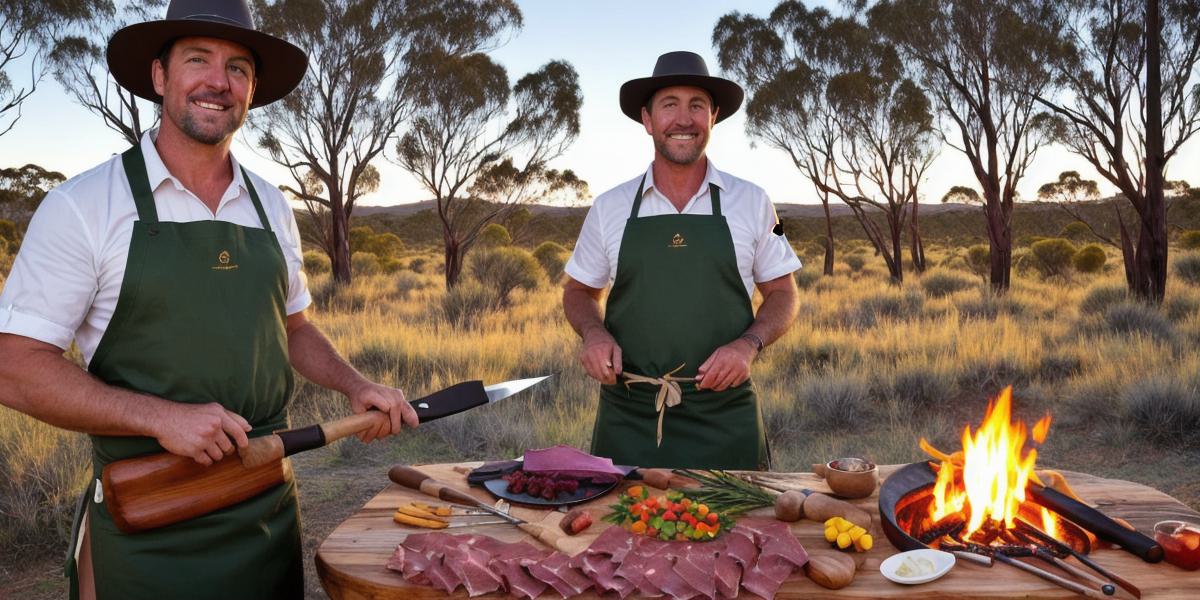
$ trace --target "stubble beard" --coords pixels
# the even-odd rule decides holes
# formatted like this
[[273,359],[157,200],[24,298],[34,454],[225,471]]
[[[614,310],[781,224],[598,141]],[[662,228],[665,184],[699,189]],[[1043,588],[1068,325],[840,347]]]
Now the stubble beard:
[[696,143],[683,148],[673,147],[668,134],[655,137],[655,146],[659,154],[672,163],[684,166],[694,164],[703,156],[707,143],[707,136],[697,132]]
[[[199,143],[207,145],[217,145],[229,139],[245,122],[247,115],[246,111],[231,115],[229,119],[209,124],[202,124],[193,113],[193,110],[205,110],[197,108],[191,108],[191,99],[188,99],[187,103],[179,115],[168,115],[175,123],[179,130],[188,137]],[[236,111],[238,108],[230,107],[228,111]]]

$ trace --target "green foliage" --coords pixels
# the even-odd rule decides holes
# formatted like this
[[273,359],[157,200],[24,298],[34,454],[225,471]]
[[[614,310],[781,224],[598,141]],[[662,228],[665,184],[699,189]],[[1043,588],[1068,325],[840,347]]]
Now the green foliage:
[[1110,307],[1105,311],[1104,316],[1105,321],[1111,330],[1118,333],[1129,335],[1145,335],[1161,341],[1172,341],[1175,337],[1175,331],[1170,321],[1155,307],[1134,301],[1127,301]]
[[496,304],[502,308],[510,304],[510,293],[517,289],[534,290],[543,280],[543,272],[538,262],[528,251],[514,247],[499,247],[473,253],[469,270],[473,277],[494,293]]
[[984,243],[970,246],[967,250],[965,261],[968,268],[972,273],[982,278],[986,278],[990,272],[990,247]]
[[477,244],[482,248],[491,248],[503,246],[507,246],[512,244],[512,238],[508,230],[502,225],[498,223],[489,223],[480,232],[477,239]]
[[536,259],[543,269],[549,281],[555,282],[561,279],[568,255],[568,250],[561,245],[551,241],[545,241],[538,245],[534,250],[532,256]]
[[1060,235],[1061,237],[1076,241],[1083,241],[1091,238],[1092,234],[1087,225],[1079,221],[1072,221],[1064,226]]
[[351,269],[353,274],[358,275],[372,275],[376,274],[380,271],[380,267],[378,257],[372,253],[364,252],[354,252],[351,257]]
[[966,186],[952,186],[948,192],[940,200],[941,204],[952,203],[958,203],[972,205],[982,205],[982,199],[978,192],[973,188]]
[[850,268],[854,272],[860,272],[866,264],[866,258],[860,254],[848,254],[842,259]]
[[447,290],[442,300],[442,307],[446,320],[458,327],[467,328],[474,327],[484,315],[497,308],[496,294],[481,283],[472,279],[464,279],[454,286]]
[[393,273],[394,289],[401,299],[407,299],[414,291],[418,291],[431,286],[431,283],[425,278],[418,274],[411,271],[401,270]]
[[1129,301],[1131,297],[1126,286],[1122,284],[1117,285],[1109,284],[1099,284],[1089,289],[1085,294],[1080,304],[1079,311],[1085,315],[1098,315],[1103,314],[1111,307],[1121,303]]
[[1175,259],[1173,267],[1176,276],[1188,283],[1194,285],[1200,285],[1200,253],[1193,253],[1181,256]]
[[1183,249],[1194,250],[1200,249],[1200,230],[1191,230],[1183,232],[1179,235],[1178,242],[1179,247]]
[[976,282],[958,272],[943,270],[936,270],[925,273],[920,280],[921,286],[930,297],[939,298],[975,286]]
[[394,274],[404,269],[405,263],[400,259],[388,256],[390,257],[386,257],[378,258],[377,261],[380,272],[387,274]]
[[812,288],[821,278],[824,274],[819,270],[812,267],[807,267],[796,271],[794,275],[797,285],[800,289],[807,290]]
[[1089,244],[1079,249],[1073,256],[1071,260],[1075,270],[1084,273],[1095,273],[1100,271],[1104,266],[1107,259],[1107,256],[1103,248],[1097,244]]
[[891,395],[906,408],[917,411],[940,408],[954,390],[954,382],[928,365],[921,364],[898,368],[893,375],[891,385]]
[[373,253],[381,259],[394,259],[406,249],[403,242],[395,233],[386,232],[373,235],[363,244],[362,251]]
[[328,256],[322,251],[311,250],[303,252],[303,267],[306,273],[311,274],[319,274],[328,273],[331,269],[331,262]]
[[1098,198],[1100,193],[1096,181],[1083,179],[1077,171],[1065,171],[1060,174],[1057,181],[1042,185],[1037,192],[1039,199],[1049,201],[1073,203]]
[[1154,442],[1170,445],[1189,445],[1200,436],[1200,389],[1166,376],[1161,376],[1131,384],[1123,390],[1121,397],[1127,416],[1140,425],[1142,434]]
[[806,408],[807,421],[810,427],[817,430],[838,429],[847,429],[862,424],[870,414],[870,387],[864,377],[853,375],[839,375],[805,379],[796,395],[799,403]]
[[873,292],[863,297],[860,304],[849,317],[849,325],[860,328],[869,328],[874,327],[882,320],[900,320],[914,318],[919,315],[924,304],[924,296],[919,292],[913,289],[901,291],[893,288]]
[[1034,261],[1034,265],[1044,278],[1059,275],[1066,275],[1072,259],[1078,249],[1070,241],[1060,238],[1053,238],[1035,242],[1030,248]]

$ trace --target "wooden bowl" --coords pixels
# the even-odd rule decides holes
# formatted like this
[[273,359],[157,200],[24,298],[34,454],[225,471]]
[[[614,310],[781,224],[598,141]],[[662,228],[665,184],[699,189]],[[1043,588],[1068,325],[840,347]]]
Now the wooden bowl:
[[864,459],[854,458],[839,458],[824,464],[813,464],[814,473],[824,478],[834,494],[846,498],[864,498],[873,494],[878,485],[878,469],[876,465]]

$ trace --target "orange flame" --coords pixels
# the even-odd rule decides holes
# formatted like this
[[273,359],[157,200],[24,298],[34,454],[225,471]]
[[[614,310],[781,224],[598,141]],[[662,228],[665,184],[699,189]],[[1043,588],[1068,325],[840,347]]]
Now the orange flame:
[[[1013,528],[1020,506],[1025,500],[1026,485],[1033,472],[1037,454],[1035,449],[1025,450],[1027,431],[1024,423],[1013,423],[1011,409],[1011,387],[1007,387],[994,401],[989,403],[984,419],[977,431],[972,433],[970,426],[965,427],[962,436],[962,464],[958,465],[943,459],[934,488],[934,502],[931,516],[936,521],[949,514],[969,511],[969,518],[963,534],[968,537],[990,521],[1003,522],[1004,528]],[[1036,423],[1033,433],[1034,440],[1039,443],[1044,440],[1051,420],[1048,414]],[[956,468],[962,473],[961,483],[955,481]]]

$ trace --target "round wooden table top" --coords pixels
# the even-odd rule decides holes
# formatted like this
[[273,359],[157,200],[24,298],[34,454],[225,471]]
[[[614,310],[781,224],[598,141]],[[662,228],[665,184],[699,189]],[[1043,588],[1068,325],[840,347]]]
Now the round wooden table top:
[[[333,600],[445,598],[449,595],[432,587],[413,585],[384,566],[399,543],[408,535],[432,530],[397,525],[391,518],[397,506],[414,501],[439,502],[432,498],[391,483],[332,532],[316,552],[316,566],[324,588]],[[879,573],[879,563],[896,552],[880,530],[877,495],[852,502],[872,514],[875,548],[856,557],[862,560],[853,584],[836,591],[819,587],[798,571],[781,586],[776,597],[794,599],[843,598],[867,599],[901,597],[983,599],[1010,598],[1072,598],[1080,596],[1008,565],[996,564],[989,568],[960,561],[949,574],[931,583],[911,587],[891,582]],[[1200,514],[1169,496],[1145,485],[1070,472],[1063,472],[1077,494],[1109,516],[1124,518],[1144,534],[1151,535],[1155,522],[1176,518],[1200,524]],[[1139,587],[1144,599],[1200,599],[1200,571],[1186,571],[1166,563],[1149,564],[1120,549],[1097,549],[1089,557]],[[465,463],[417,466],[431,476],[490,503],[495,501],[485,490],[467,487],[464,471],[481,463]],[[581,507],[591,512],[595,525],[569,540],[573,554],[586,548],[608,524],[600,520],[623,486]],[[823,480],[811,473],[770,473],[756,474],[776,487],[829,491]],[[832,551],[823,537],[823,524],[803,519],[791,525],[792,532],[811,554]],[[515,527],[507,524],[453,528],[446,533],[486,535],[504,541],[535,541]],[[512,514],[528,521],[557,523],[563,513],[513,506]],[[881,480],[903,465],[880,466]],[[1134,597],[1119,588],[1113,599]],[[1038,565],[1061,575],[1059,570],[1039,561]],[[508,594],[490,594],[481,598],[508,598]],[[462,588],[450,597],[468,598]],[[588,591],[581,598],[594,599],[602,597]],[[551,587],[543,597],[558,598]]]

